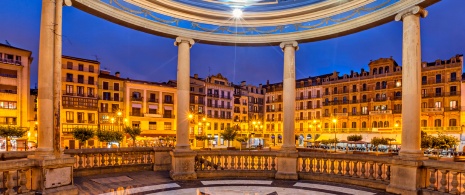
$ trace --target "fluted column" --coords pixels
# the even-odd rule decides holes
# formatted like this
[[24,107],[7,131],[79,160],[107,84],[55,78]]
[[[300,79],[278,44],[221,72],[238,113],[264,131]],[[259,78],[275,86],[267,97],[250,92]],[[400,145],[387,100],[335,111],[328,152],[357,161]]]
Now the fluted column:
[[189,104],[190,82],[190,49],[194,43],[193,39],[181,37],[177,37],[174,44],[178,47],[178,57],[177,80],[177,99],[176,97],[177,105],[177,116],[176,143],[175,150],[190,150],[189,137],[189,122],[188,118],[189,110]]
[[295,140],[294,136],[295,122],[295,98],[296,88],[295,66],[295,51],[298,50],[298,44],[296,41],[282,42],[280,45],[284,53],[283,91],[283,144],[280,150],[295,150]]
[[53,104],[54,88],[53,84],[54,80],[54,43],[55,35],[54,37],[55,23],[55,0],[43,0],[42,3],[41,21],[39,49],[38,70],[38,106],[38,147],[35,152],[37,156],[53,156],[54,130],[54,120],[53,111],[54,106]]
[[421,141],[421,131],[420,127],[421,107],[421,48],[420,25],[420,17],[426,17],[428,12],[419,6],[415,6],[398,14],[395,18],[396,21],[403,21],[403,30],[402,75],[402,145],[400,153],[400,156],[407,158],[413,157],[414,158],[424,156],[420,149]]

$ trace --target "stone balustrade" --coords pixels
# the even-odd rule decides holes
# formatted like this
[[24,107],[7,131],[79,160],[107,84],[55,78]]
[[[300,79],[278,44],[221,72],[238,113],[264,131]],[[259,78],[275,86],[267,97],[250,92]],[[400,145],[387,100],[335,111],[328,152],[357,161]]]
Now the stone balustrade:
[[134,147],[133,147],[127,148],[106,148],[84,149],[73,149],[65,150],[64,153],[76,158],[76,162],[74,165],[74,176],[82,176],[99,174],[128,171],[149,170],[169,170],[170,164],[171,163],[169,153],[171,148]]
[[16,160],[0,161],[0,194],[21,194],[30,193],[31,189],[31,183],[29,182],[31,177],[31,168],[34,164],[33,160],[27,159],[20,159]]
[[261,177],[274,178],[277,168],[276,158],[277,152],[273,151],[223,151],[198,151],[195,160],[195,165],[194,165],[198,178],[225,177]]
[[317,180],[333,182],[346,183],[365,186],[368,187],[380,189],[386,189],[386,187],[389,183],[390,179],[390,161],[393,157],[382,156],[334,153],[308,152],[299,152],[298,163],[298,170],[299,179]]
[[448,162],[442,161],[429,160],[423,161],[423,165],[425,172],[425,184],[422,189],[422,192],[430,194],[442,193],[445,194],[465,194],[465,164],[462,162]]

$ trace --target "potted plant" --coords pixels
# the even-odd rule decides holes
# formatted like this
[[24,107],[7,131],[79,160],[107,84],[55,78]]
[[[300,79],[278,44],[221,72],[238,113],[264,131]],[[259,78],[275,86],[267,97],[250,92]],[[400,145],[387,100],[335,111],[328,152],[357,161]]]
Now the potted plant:
[[8,151],[8,146],[10,145],[9,143],[9,139],[13,137],[23,137],[27,131],[19,127],[15,126],[0,126],[0,137],[4,137],[6,140],[6,151]]
[[86,143],[86,141],[94,137],[95,133],[94,130],[93,130],[89,128],[75,127],[72,132],[73,138],[79,141],[79,149],[81,149],[82,145]]
[[228,145],[227,149],[229,150],[233,150],[236,148],[234,147],[230,147],[230,142],[232,142],[235,138],[237,135],[237,131],[232,128],[227,128],[221,133],[220,134],[223,138],[223,139],[228,141]]

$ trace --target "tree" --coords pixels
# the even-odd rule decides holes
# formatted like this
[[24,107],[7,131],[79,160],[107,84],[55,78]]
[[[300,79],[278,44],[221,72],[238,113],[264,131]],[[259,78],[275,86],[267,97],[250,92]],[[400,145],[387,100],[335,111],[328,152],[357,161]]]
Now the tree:
[[[84,143],[88,140],[94,137],[95,133],[92,129],[88,128],[75,127],[72,132],[72,134],[75,139],[80,141],[80,143]],[[79,148],[81,148],[81,144],[79,144]]]
[[237,131],[231,128],[227,128],[221,133],[220,134],[223,138],[223,139],[228,141],[228,147],[230,147],[230,142],[234,140],[237,135]]
[[349,135],[348,137],[347,135],[347,140],[350,141],[361,141],[363,139],[362,135]]
[[197,141],[214,140],[214,138],[213,137],[209,137],[205,135],[196,135],[195,138]]
[[122,141],[124,136],[122,132],[118,131],[114,131],[98,130],[97,133],[97,137],[100,142],[118,142],[118,143]]
[[385,138],[383,138],[373,137],[371,141],[371,144],[376,147],[376,148],[378,152],[378,146],[381,145],[388,145],[388,140]]
[[440,152],[438,151],[441,149],[447,149],[455,147],[458,143],[458,139],[453,136],[441,134],[441,133],[436,136],[428,135],[426,133],[422,133],[421,142],[421,148],[429,148],[439,150],[437,151],[438,159],[439,159]]
[[239,137],[235,139],[237,140],[236,141],[240,142],[241,143],[240,146],[240,151],[242,148],[242,143],[247,142],[248,139],[245,137]]
[[4,137],[6,140],[6,151],[8,151],[9,139],[9,138],[14,137],[23,137],[27,131],[27,130],[24,129],[20,127],[14,126],[0,126],[0,137]]
[[133,144],[134,148],[135,146],[136,137],[140,135],[141,133],[141,129],[137,127],[131,127],[127,126],[124,128],[124,132],[130,136],[133,140]]

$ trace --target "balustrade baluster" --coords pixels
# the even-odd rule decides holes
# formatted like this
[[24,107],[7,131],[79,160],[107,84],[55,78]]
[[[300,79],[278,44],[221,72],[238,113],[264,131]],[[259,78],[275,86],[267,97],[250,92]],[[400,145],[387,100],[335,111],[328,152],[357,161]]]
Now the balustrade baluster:
[[154,151],[150,151],[147,157],[147,159],[148,163],[146,164],[150,164],[154,161],[152,161],[152,156],[156,155],[155,154],[155,152]]
[[91,167],[98,167],[98,153],[94,153],[96,154],[93,154],[93,166]]
[[17,189],[18,194],[24,193],[29,191],[26,186],[27,182],[26,173],[29,171],[27,170],[20,169],[18,175],[19,184],[18,191]]
[[326,174],[328,173],[327,168],[328,159],[323,159],[323,173]]
[[247,155],[245,156],[244,157],[244,170],[248,170],[249,169],[248,166],[248,155]]
[[338,160],[338,173],[336,174],[341,175],[342,175],[342,160]]
[[451,184],[452,188],[449,193],[452,194],[459,194],[458,186],[459,184],[458,178],[457,176],[459,173],[455,171],[454,171],[450,174],[452,174],[452,180]]
[[335,169],[334,164],[335,159],[334,161],[334,159],[330,159],[331,164],[330,167],[330,174],[333,174],[331,175],[335,174],[334,167]]
[[[436,191],[437,190],[436,181],[437,181],[436,178],[437,169],[433,168],[427,170],[430,172],[430,177],[429,181],[430,183],[428,187],[429,191],[430,190]],[[464,186],[465,188],[465,184],[464,182]]]
[[106,153],[102,153],[101,156],[101,167],[107,166],[105,164],[105,157]]
[[448,185],[448,181],[447,174],[450,172],[447,170],[440,170],[441,175],[442,173],[440,183],[441,185],[439,189],[440,192],[448,192],[448,188],[447,183]]
[[230,169],[235,170],[236,169],[235,164],[235,162],[236,158],[235,160],[236,156],[235,155],[231,155],[231,160]]
[[321,173],[320,168],[320,159],[316,158],[315,161],[316,159],[316,173]]
[[78,169],[82,169],[83,168],[82,163],[83,165],[83,159],[82,158],[83,154],[78,154],[78,159],[79,157],[78,164]]
[[5,184],[4,189],[6,186],[6,189],[4,193],[5,194],[9,195],[10,194],[15,194],[14,189],[15,186],[14,185],[13,175],[9,172],[11,171],[5,171],[3,172],[4,186]]
[[113,159],[114,161],[114,153],[109,153],[108,158],[108,166],[113,166],[114,164]]
[[302,158],[302,164],[301,168],[302,166],[301,172],[306,172],[306,162],[308,158]]
[[121,153],[115,153],[114,156],[114,162],[115,160],[114,166],[119,166],[120,165],[119,160],[119,154]]
[[313,171],[313,158],[309,158],[309,168],[308,172],[312,173]]
[[255,156],[252,155],[251,158],[251,168],[249,169],[254,170],[255,170]]
[[379,180],[382,180],[382,169],[383,163],[379,162],[378,164],[377,162],[378,168],[378,177],[375,179]]
[[228,156],[226,156],[228,155],[224,156],[224,169],[227,170],[228,168]]
[[353,172],[352,177],[358,177],[358,164],[359,162],[358,161],[354,161],[353,166]]
[[269,156],[264,156],[264,169],[265,171],[269,170],[268,164],[269,166],[268,162],[270,158]]
[[346,162],[345,175],[346,176],[350,176],[350,161],[348,160],[344,161]]
[[276,167],[275,159],[276,161],[276,156],[272,156],[272,163],[271,161],[272,165],[271,163],[272,169],[270,170],[275,171],[276,169],[275,165]]
[[374,163],[375,162],[371,161],[369,163],[369,179],[373,179],[374,180],[375,179],[373,173],[374,175]]
[[239,155],[237,157],[237,169],[240,170],[242,169],[242,166],[241,161],[242,157],[243,156]]
[[366,163],[367,162],[363,161],[361,163],[361,175],[359,175],[363,178],[367,178],[366,173]]
[[390,164],[386,165],[386,179],[384,180],[389,181],[390,181],[390,172],[391,174],[390,169],[390,165],[388,165]]
[[85,155],[85,165],[86,163],[85,168],[90,168],[91,167],[90,164],[90,158],[88,158],[92,155],[86,154]]
[[257,170],[262,170],[261,166],[262,162],[262,156],[258,156],[258,159]]

